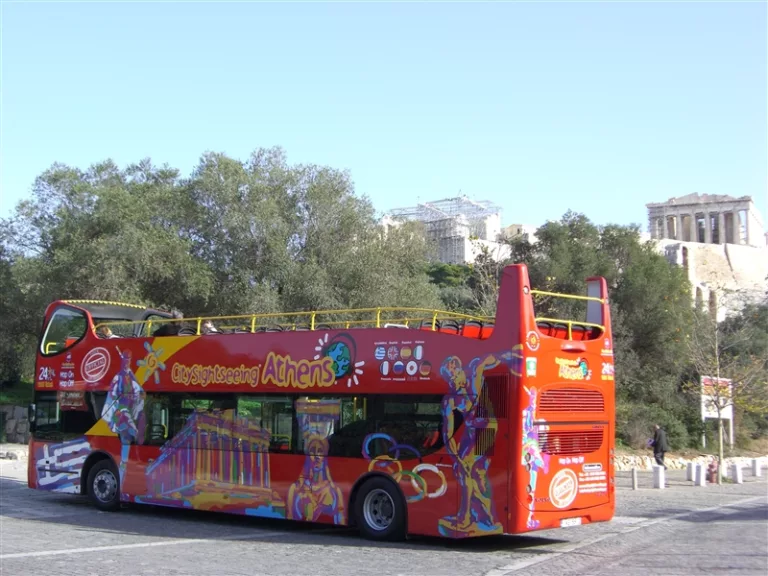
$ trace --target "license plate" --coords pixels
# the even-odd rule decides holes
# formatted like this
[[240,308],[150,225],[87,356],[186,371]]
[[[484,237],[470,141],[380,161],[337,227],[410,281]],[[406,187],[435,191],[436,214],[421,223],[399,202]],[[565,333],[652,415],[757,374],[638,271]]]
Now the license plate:
[[560,526],[563,527],[569,527],[574,526],[581,525],[582,521],[581,517],[578,517],[574,518],[569,518],[561,520]]

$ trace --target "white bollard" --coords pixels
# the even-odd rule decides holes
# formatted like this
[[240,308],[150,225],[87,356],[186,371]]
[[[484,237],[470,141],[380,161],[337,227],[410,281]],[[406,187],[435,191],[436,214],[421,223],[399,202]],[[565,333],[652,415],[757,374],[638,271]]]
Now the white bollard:
[[686,480],[689,481],[694,481],[695,479],[695,463],[691,462],[687,462],[686,473]]
[[752,475],[755,477],[760,477],[761,475],[761,468],[760,461],[757,459],[752,459]]
[[655,489],[665,489],[665,469],[660,466],[654,466],[654,479],[653,481]]
[[704,464],[696,464],[695,469],[695,486],[699,486],[704,487],[706,486],[706,468]]
[[632,487],[633,491],[638,489],[638,485],[637,468],[633,468],[632,471]]
[[734,463],[731,467],[731,471],[732,481],[737,484],[743,484],[743,475],[741,467],[738,463]]

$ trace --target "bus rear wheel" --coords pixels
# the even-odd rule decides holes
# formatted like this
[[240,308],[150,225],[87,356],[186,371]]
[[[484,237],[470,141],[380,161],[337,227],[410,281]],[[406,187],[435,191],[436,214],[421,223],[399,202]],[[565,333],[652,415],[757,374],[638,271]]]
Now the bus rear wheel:
[[111,460],[102,460],[94,465],[89,472],[87,481],[88,483],[88,493],[95,506],[101,510],[108,511],[113,511],[118,509],[120,505],[120,488],[119,475],[117,469]]
[[357,526],[364,537],[374,540],[401,540],[405,538],[406,527],[405,522],[405,506],[402,496],[391,481],[382,477],[374,477],[367,480],[360,488],[355,500],[355,518]]

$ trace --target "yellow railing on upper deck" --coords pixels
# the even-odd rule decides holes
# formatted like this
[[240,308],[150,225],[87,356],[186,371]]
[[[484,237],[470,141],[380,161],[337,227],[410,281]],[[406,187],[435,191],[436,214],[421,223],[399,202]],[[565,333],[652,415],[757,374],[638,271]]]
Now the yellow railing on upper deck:
[[537,290],[530,290],[530,294],[534,295],[545,296],[550,296],[559,298],[572,299],[586,301],[593,301],[601,303],[601,304],[605,302],[605,300],[601,298],[597,297],[577,295],[559,293]]
[[[117,332],[134,332],[136,324],[142,327],[139,333],[145,336],[152,335],[152,327],[167,324],[180,324],[192,334],[199,335],[204,333],[203,324],[210,320],[217,330],[234,330],[251,333],[269,330],[315,330],[319,328],[335,328],[403,326],[409,328],[416,324],[421,328],[429,328],[434,331],[438,329],[438,322],[452,320],[458,323],[472,321],[488,324],[494,323],[495,318],[424,308],[396,307],[377,307],[373,308],[284,312],[221,316],[203,316],[180,319],[155,319],[143,321],[125,321],[103,322],[96,326],[97,331],[104,326],[109,327]],[[568,340],[572,339],[574,325],[604,330],[604,325],[582,321],[545,317],[535,318],[536,324],[544,322],[567,326]],[[539,290],[530,290],[530,295],[598,302],[602,304],[606,301],[598,297],[564,294]],[[108,303],[101,301],[71,300],[71,302]]]
[[493,322],[494,318],[423,308],[385,307],[373,308],[270,313],[226,316],[204,316],[179,319],[155,319],[144,321],[126,321],[102,322],[96,326],[97,331],[103,326],[118,330],[123,327],[142,326],[141,334],[148,335],[152,333],[152,327],[164,324],[181,324],[193,330],[198,335],[202,333],[203,323],[209,320],[219,329],[238,329],[256,333],[259,328],[269,329],[278,327],[283,330],[292,330],[303,329],[314,330],[318,327],[329,328],[373,327],[378,328],[394,325],[410,327],[417,323],[421,326],[428,325],[435,331],[439,322],[447,320],[462,321]]
[[[536,317],[537,324],[543,322],[565,325],[567,326],[567,338],[571,341],[573,334],[573,326],[582,326],[586,328],[596,328],[602,330],[606,329],[604,325],[581,321],[544,317]],[[601,304],[605,303],[605,299],[597,297],[568,294],[539,290],[530,290],[530,294],[536,296],[548,296],[558,298],[569,299],[583,301],[590,301],[597,302]]]

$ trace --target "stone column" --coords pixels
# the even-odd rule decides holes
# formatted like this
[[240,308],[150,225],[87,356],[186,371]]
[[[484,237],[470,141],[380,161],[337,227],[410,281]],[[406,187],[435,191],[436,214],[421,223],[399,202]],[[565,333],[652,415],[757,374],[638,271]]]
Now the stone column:
[[696,213],[694,210],[691,215],[690,229],[691,239],[692,242],[698,242],[697,230],[697,226]]
[[749,210],[745,210],[745,236],[746,244],[748,245],[752,245],[751,239],[750,236],[750,227],[749,222],[750,218],[750,214]]
[[684,239],[682,223],[682,215],[679,211],[675,215],[675,232],[676,240],[681,241]]
[[705,236],[704,241],[707,245],[712,243],[712,238],[710,222],[710,215],[708,211],[705,211],[704,214],[705,225],[704,236]]
[[718,215],[718,244],[726,244],[725,231],[725,221],[724,212],[720,211]]

